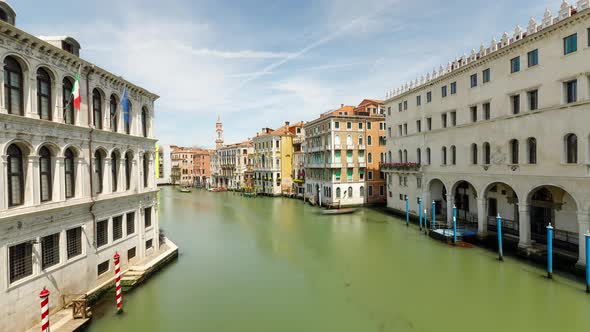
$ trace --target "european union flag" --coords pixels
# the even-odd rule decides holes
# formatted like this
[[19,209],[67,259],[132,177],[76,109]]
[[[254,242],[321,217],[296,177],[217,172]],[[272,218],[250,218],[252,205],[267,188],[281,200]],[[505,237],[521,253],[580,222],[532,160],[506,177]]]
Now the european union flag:
[[130,123],[129,112],[129,102],[127,89],[125,86],[121,100],[121,104],[123,112],[124,122],[124,123],[128,125]]

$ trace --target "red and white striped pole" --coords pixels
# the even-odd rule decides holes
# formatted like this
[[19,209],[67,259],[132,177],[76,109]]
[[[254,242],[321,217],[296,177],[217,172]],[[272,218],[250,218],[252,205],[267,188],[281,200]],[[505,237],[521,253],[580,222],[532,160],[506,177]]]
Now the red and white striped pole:
[[41,331],[44,332],[49,332],[49,298],[50,292],[44,287],[42,291],[40,292],[39,296],[41,300]]
[[116,283],[116,299],[117,313],[121,313],[122,311],[122,297],[121,284],[120,263],[120,255],[117,253],[115,253],[114,258],[115,269]]

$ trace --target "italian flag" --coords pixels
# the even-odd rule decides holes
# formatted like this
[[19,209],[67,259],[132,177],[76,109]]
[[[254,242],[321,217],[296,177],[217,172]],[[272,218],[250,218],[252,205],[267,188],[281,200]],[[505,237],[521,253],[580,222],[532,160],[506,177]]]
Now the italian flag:
[[79,71],[76,75],[75,81],[72,90],[72,95],[73,99],[74,107],[77,111],[80,111],[81,105],[80,83],[79,80],[80,72]]

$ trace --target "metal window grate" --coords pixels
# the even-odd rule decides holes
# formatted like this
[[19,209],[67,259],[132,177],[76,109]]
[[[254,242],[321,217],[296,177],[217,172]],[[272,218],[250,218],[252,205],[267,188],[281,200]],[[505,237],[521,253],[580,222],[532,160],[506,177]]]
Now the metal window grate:
[[58,264],[60,260],[60,256],[59,245],[60,235],[61,234],[57,233],[41,238],[42,256],[42,269],[46,269],[50,267]]
[[81,226],[76,228],[72,229],[66,231],[67,253],[68,259],[75,257],[82,254],[82,230]]
[[146,250],[147,250],[153,247],[153,240],[151,239],[149,240],[147,240],[146,243]]
[[135,220],[134,222],[135,213],[133,212],[129,212],[131,213],[127,213],[126,218],[126,223],[127,235],[130,235],[135,233]]
[[108,222],[109,221],[106,220],[97,222],[96,230],[97,234],[96,235],[96,239],[97,247],[105,246],[108,242]]
[[128,261],[135,257],[136,255],[136,247],[132,247],[134,248],[129,249],[127,253]]
[[98,263],[97,270],[97,275],[99,276],[105,273],[109,270],[109,262],[108,260],[103,262],[99,264]]
[[12,283],[28,276],[32,275],[33,271],[32,248],[33,247],[32,243],[22,243],[9,248],[10,274],[10,283]]
[[144,223],[145,221],[145,226],[146,228],[151,226],[152,223],[151,218],[151,207],[147,207],[149,208],[145,208],[145,218]]
[[113,240],[117,240],[122,238],[123,236],[123,217],[121,216],[116,216],[118,217],[113,217],[113,226],[112,224],[113,230]]

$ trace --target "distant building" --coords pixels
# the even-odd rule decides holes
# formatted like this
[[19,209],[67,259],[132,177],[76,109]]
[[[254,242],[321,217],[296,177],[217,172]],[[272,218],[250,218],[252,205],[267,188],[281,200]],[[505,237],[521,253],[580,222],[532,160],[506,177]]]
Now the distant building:
[[248,168],[250,162],[248,156],[253,153],[252,143],[250,140],[235,144],[223,145],[216,150],[216,160],[217,173],[213,186],[234,190],[240,190],[245,189],[245,174]]
[[157,176],[156,181],[157,185],[172,184],[172,172],[171,149],[171,145],[163,145],[158,147],[158,162],[159,166],[157,172]]
[[384,159],[385,143],[384,117],[381,100],[364,100],[358,107],[341,105],[339,109],[322,114],[319,118],[305,124],[305,141],[304,145],[305,161],[305,192],[307,198],[318,204],[329,206],[354,206],[381,203],[385,203],[385,182],[384,177],[379,170],[379,162]]
[[173,184],[177,184],[194,186],[205,186],[208,180],[211,176],[210,170],[211,160],[211,155],[215,152],[211,150],[198,148],[171,146],[171,179]]

